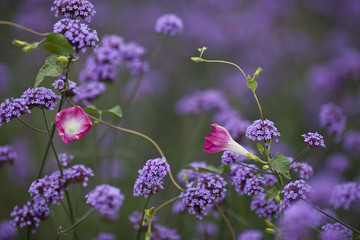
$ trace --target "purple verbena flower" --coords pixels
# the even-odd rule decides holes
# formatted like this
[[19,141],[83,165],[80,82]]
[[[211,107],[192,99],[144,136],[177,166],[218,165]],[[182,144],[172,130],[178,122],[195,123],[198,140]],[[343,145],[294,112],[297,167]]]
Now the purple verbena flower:
[[17,156],[17,154],[12,146],[8,145],[4,145],[6,146],[0,146],[0,168],[6,163],[13,164]]
[[349,209],[351,203],[357,200],[359,188],[356,182],[348,182],[346,183],[338,184],[333,187],[333,189],[329,202],[335,209],[337,209],[341,207],[346,210]]
[[354,154],[355,155],[359,155],[360,153],[360,131],[351,131],[345,135],[345,137],[343,145],[346,150]]
[[305,163],[296,162],[291,165],[292,166],[290,170],[290,171],[297,172],[299,173],[299,177],[306,180],[310,178],[313,174],[313,169],[309,164]]
[[281,210],[283,210],[290,206],[296,201],[300,200],[301,199],[307,199],[312,189],[304,180],[296,180],[296,181],[288,183],[284,188],[282,191],[284,198],[281,202],[280,205]]
[[227,150],[228,151],[224,151],[221,158],[221,162],[225,165],[229,165],[233,163],[242,163],[247,160],[243,155],[237,154]]
[[312,227],[318,226],[321,222],[322,218],[322,214],[305,203],[301,201],[298,201],[290,206],[286,209],[285,209],[283,214],[280,220],[280,228],[284,238],[284,240],[299,240],[308,239],[308,235],[311,233]]
[[181,199],[180,199],[176,201],[175,201],[172,206],[172,213],[177,214],[184,213],[186,209],[186,207]]
[[195,214],[199,219],[203,219],[203,215],[207,215],[207,206],[210,204],[223,202],[227,190],[225,187],[227,184],[221,176],[216,174],[210,173],[203,173],[198,176],[197,182],[192,182],[186,185],[186,191],[181,193],[179,197],[182,197],[183,202],[187,209],[190,214]]
[[248,229],[250,230],[246,230],[241,233],[237,238],[237,240],[261,240],[263,236],[263,233],[261,231],[252,229]]
[[329,103],[322,106],[319,114],[320,126],[326,128],[328,133],[334,135],[336,140],[339,140],[340,137],[345,128],[346,120],[347,120],[345,115],[343,115],[342,110],[341,108],[332,103]]
[[138,197],[143,195],[146,199],[151,194],[156,194],[159,190],[164,188],[163,185],[164,179],[167,174],[170,170],[170,167],[165,158],[161,158],[151,159],[147,161],[143,168],[138,171],[139,175],[135,183],[134,188],[133,194]]
[[200,114],[209,111],[218,111],[223,108],[227,107],[227,100],[225,96],[221,91],[213,89],[201,91],[196,91],[192,94],[184,97],[177,102],[175,107],[178,114],[182,115],[195,114]]
[[306,134],[304,134],[300,136],[304,137],[304,142],[306,142],[307,143],[309,148],[313,148],[320,147],[326,148],[324,143],[323,136],[317,133],[318,132],[314,133],[309,132]]
[[154,224],[152,232],[151,237],[152,240],[180,240],[181,238],[182,237],[178,234],[176,229],[172,229],[158,224]]
[[240,195],[245,195],[243,194],[252,195],[256,195],[264,191],[264,188],[261,186],[265,184],[265,179],[256,173],[256,171],[257,167],[255,165],[251,164],[244,164],[247,166],[234,164],[230,166],[229,181],[230,179],[231,183],[235,186],[235,191]]
[[23,98],[30,109],[34,107],[40,107],[40,108],[49,110],[53,110],[55,105],[56,105],[59,98],[52,90],[44,87],[39,87],[35,88],[29,88],[22,94],[21,98]]
[[120,189],[106,184],[103,184],[98,186],[87,194],[85,197],[87,199],[86,203],[93,207],[93,208],[99,212],[102,217],[110,218],[111,219],[115,219],[119,210],[123,203],[125,197],[121,193]]
[[144,55],[146,52],[146,48],[141,45],[135,42],[131,42],[127,43],[122,46],[121,53],[125,61],[128,62],[132,61],[136,59],[141,59]]
[[64,169],[63,173],[68,184],[69,183],[80,183],[85,187],[86,187],[90,177],[94,176],[93,172],[91,168],[85,168],[85,166],[80,164],[81,165],[75,165],[68,169]]
[[64,176],[62,176],[57,172],[55,172],[49,176],[46,176],[40,179],[35,180],[31,185],[29,189],[30,196],[33,198],[34,202],[38,203],[41,205],[51,204],[55,204],[60,205],[60,200],[64,198],[64,194],[66,189],[66,182]]
[[329,223],[323,226],[322,227],[322,231],[320,237],[321,240],[352,240],[353,238],[353,234],[351,230],[342,225],[338,223],[332,223],[334,224]]
[[41,205],[37,202],[31,203],[29,200],[21,209],[17,205],[11,213],[11,217],[14,218],[10,221],[14,226],[18,226],[22,228],[27,226],[31,227],[33,233],[35,233],[37,227],[39,227],[39,224],[41,220],[46,220],[50,214],[50,213],[49,209],[47,205]]
[[[130,221],[133,225],[134,229],[138,229],[139,227],[139,225],[142,219],[142,213],[138,211],[134,211],[130,216],[129,214],[129,219]],[[147,229],[149,223],[148,222],[141,226],[144,228],[142,229],[145,233]],[[154,222],[155,224],[158,220],[158,217],[156,216],[154,216],[152,220],[152,226],[154,226]]]
[[273,199],[266,200],[266,194],[262,193],[258,195],[253,197],[253,199],[251,203],[251,210],[255,211],[258,216],[260,217],[264,217],[268,220],[270,220],[273,218],[277,218],[278,215],[280,210],[280,205]]
[[155,25],[155,31],[159,33],[165,34],[169,34],[170,36],[174,36],[177,34],[182,33],[184,26],[183,28],[183,23],[182,21],[177,15],[173,14],[165,14],[158,18]]
[[104,83],[96,81],[92,81],[90,82],[86,82],[80,85],[79,86],[79,93],[74,99],[75,102],[81,102],[85,105],[87,106],[91,104],[91,102],[100,96],[106,89],[106,87]]
[[75,19],[73,18],[79,17],[83,19],[88,22],[90,22],[92,17],[96,12],[94,8],[93,4],[86,0],[55,0],[53,4],[55,6],[51,7],[51,11],[55,11],[55,17],[62,16],[66,18]]
[[7,123],[14,118],[20,117],[22,115],[31,112],[28,106],[26,101],[22,98],[9,98],[11,99],[6,99],[5,102],[1,103],[0,106],[0,127]]
[[[107,64],[99,62],[99,60],[95,57],[91,56],[86,59],[85,67],[81,70],[79,77],[79,82],[83,84],[90,82],[106,81],[113,82],[115,81],[117,74],[116,65],[112,62]],[[102,87],[105,88],[105,85]],[[113,52],[115,51],[110,51]]]
[[17,235],[17,233],[16,229],[11,223],[9,220],[5,220],[0,222],[0,240],[15,240]]
[[[189,181],[190,182],[194,181],[198,173],[197,171],[199,167],[204,168],[208,167],[207,166],[206,162],[191,162],[193,163],[188,164],[196,169],[197,170],[189,169],[182,169],[177,175],[177,179],[181,182],[185,183],[186,185]],[[184,174],[186,174],[188,181],[187,183],[184,178],[184,176],[185,178]]]
[[218,233],[218,227],[214,222],[208,221],[199,221],[201,222],[197,222],[196,227],[196,232],[201,236],[207,236],[207,238],[210,238],[214,236]]
[[126,63],[126,67],[130,70],[131,75],[136,76],[136,75],[140,75],[146,73],[149,69],[150,68],[148,63],[149,62],[137,59],[135,60],[129,61]]
[[53,29],[55,33],[59,33],[65,36],[68,40],[76,52],[85,52],[87,47],[94,48],[97,46],[97,42],[99,41],[96,30],[91,30],[86,24],[82,23],[78,20],[65,19],[61,19],[61,20],[54,24]]
[[69,155],[65,153],[60,153],[62,154],[58,154],[59,161],[61,165],[61,166],[66,168],[70,166],[72,164],[74,157],[73,155]]
[[273,140],[277,141],[278,140],[274,137],[280,136],[280,134],[272,121],[266,119],[262,122],[261,118],[260,120],[256,120],[249,126],[248,127],[246,131],[246,137],[251,140],[256,141],[264,141]]
[[340,174],[347,170],[349,166],[350,162],[348,157],[344,154],[340,153],[335,153],[331,155],[326,159],[326,169],[330,170],[334,173],[338,173]]
[[114,234],[102,232],[103,233],[98,233],[100,234],[92,239],[93,240],[115,240],[116,238],[116,236]]
[[69,83],[65,84],[66,76],[62,75],[60,75],[58,79],[51,85],[61,93],[61,92],[66,89],[65,96],[68,97],[72,97],[76,96],[79,92],[79,90],[76,83],[72,81],[68,80],[68,82]]

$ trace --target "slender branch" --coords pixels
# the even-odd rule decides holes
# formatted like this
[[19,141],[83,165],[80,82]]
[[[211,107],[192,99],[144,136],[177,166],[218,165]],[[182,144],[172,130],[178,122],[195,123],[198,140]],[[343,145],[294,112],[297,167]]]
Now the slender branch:
[[249,166],[248,166],[242,163],[236,162],[235,161],[236,164],[249,168],[254,170],[257,171],[267,174],[274,175],[276,174],[272,173],[271,173],[264,170]]
[[[167,161],[161,149],[155,141],[146,135],[133,130],[128,129],[120,127],[114,125],[97,118],[91,115],[87,114],[89,118],[93,119],[93,120],[118,130],[121,131],[136,135],[143,138],[147,140],[153,145],[154,145],[157,150],[161,156],[162,157],[164,157],[166,161]],[[185,191],[175,180],[172,174],[171,170],[169,170],[169,176],[172,182],[179,190],[184,191]],[[68,99],[69,103],[75,106],[75,105],[72,101]]]
[[243,75],[246,81],[247,79],[246,74],[244,72],[237,64],[227,61],[221,60],[212,60],[202,59],[201,57],[201,61],[203,62],[214,63],[222,63],[232,65],[236,67],[240,70]]
[[136,240],[139,240],[140,238],[142,227],[142,223],[145,215],[145,211],[147,208],[151,197],[151,195],[152,197],[151,192],[149,196],[146,200],[144,204],[144,207],[143,208],[141,222],[140,220],[138,230],[136,236]]
[[20,28],[24,30],[32,33],[36,35],[43,36],[45,36],[49,33],[41,33],[26,27],[19,24],[7,21],[0,21],[0,24],[13,26],[16,27]]
[[344,226],[348,228],[354,232],[358,234],[360,234],[360,231],[351,226],[336,218],[325,212],[308,201],[304,199],[302,200],[312,207],[323,214],[335,221]]
[[217,203],[215,203],[215,206],[218,211],[224,220],[228,227],[231,233],[232,237],[233,240],[236,240],[236,236],[232,227],[228,219],[225,215],[223,211],[221,209]]
[[[264,120],[263,115],[262,108],[255,92],[254,90],[253,93],[253,94],[257,103],[259,109],[260,115],[263,125],[264,125]],[[265,134],[265,131],[264,132]]]
[[181,197],[179,196],[177,196],[165,202],[158,207],[157,208],[156,207],[154,211],[155,213],[165,206],[175,201]]
[[45,134],[47,134],[47,132],[34,127],[27,123],[19,117],[17,117],[18,120],[25,125],[31,129],[38,132]]
[[60,226],[59,233],[61,233],[62,234],[67,232],[74,228],[78,225],[94,212],[94,209],[92,208],[79,219],[73,224],[69,227],[64,230],[63,229],[62,231]]
[[299,159],[300,159],[300,157],[306,153],[310,148],[308,146],[298,155],[297,155],[291,163],[290,166],[294,163]]

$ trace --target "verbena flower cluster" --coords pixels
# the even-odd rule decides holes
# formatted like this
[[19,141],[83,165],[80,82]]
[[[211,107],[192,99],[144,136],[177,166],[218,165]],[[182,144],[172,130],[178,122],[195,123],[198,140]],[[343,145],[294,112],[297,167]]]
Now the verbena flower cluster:
[[60,98],[50,89],[48,89],[44,87],[38,87],[36,88],[30,88],[25,91],[22,95],[21,98],[23,98],[26,102],[29,109],[31,109],[36,106],[45,109],[49,110],[53,110],[55,105],[58,103],[56,101]]
[[248,229],[250,230],[246,230],[241,233],[237,238],[237,240],[261,240],[263,237],[263,233],[261,231],[253,229]]
[[42,87],[36,88],[30,88],[25,91],[20,98],[13,98],[7,99],[2,103],[0,105],[0,127],[6,123],[10,122],[14,118],[19,117],[27,113],[31,113],[31,109],[36,106],[45,109],[52,110],[57,103],[59,97],[50,89]]
[[178,34],[182,33],[184,27],[183,24],[182,20],[176,15],[174,14],[165,14],[158,18],[156,22],[155,29],[156,32],[164,34],[167,34],[171,36],[176,36],[174,35]]
[[224,151],[221,158],[221,162],[225,165],[229,165],[233,163],[242,163],[246,161],[247,160],[243,155],[237,154],[227,150],[228,151]]
[[38,202],[32,203],[29,200],[22,208],[17,207],[16,205],[13,211],[12,211],[10,215],[13,219],[12,218],[11,222],[14,226],[25,227],[27,226],[31,228],[32,232],[35,233],[37,227],[39,227],[39,224],[41,220],[45,220],[49,217],[50,213],[50,211],[47,205],[40,205]]
[[251,140],[256,141],[264,141],[273,140],[277,141],[276,137],[281,135],[280,134],[279,132],[278,132],[276,127],[275,127],[273,122],[267,119],[266,118],[263,122],[260,118],[259,120],[255,120],[250,126],[249,125],[246,131],[246,137]]
[[207,215],[207,208],[209,204],[218,203],[222,202],[224,200],[227,189],[225,188],[227,184],[224,179],[220,176],[216,174],[210,173],[202,173],[201,175],[200,173],[196,182],[192,182],[186,185],[186,190],[179,195],[182,197],[183,202],[187,209],[190,214],[194,214],[200,219],[202,219],[204,215]]
[[268,220],[270,220],[273,218],[277,218],[280,211],[280,204],[274,199],[272,199],[266,200],[266,194],[262,193],[258,195],[253,197],[253,199],[250,206],[251,210],[255,211],[258,216],[260,217],[264,217]]
[[69,155],[65,153],[62,153],[58,155],[59,161],[61,165],[61,166],[66,168],[70,166],[72,164],[74,157],[73,155]]
[[17,231],[15,227],[9,222],[11,221],[5,220],[0,222],[0,239],[3,240],[15,240],[17,235]]
[[7,145],[3,146],[0,146],[0,168],[6,163],[13,164],[17,156],[17,154],[14,149],[13,146]]
[[100,216],[111,219],[116,219],[118,213],[124,201],[125,197],[121,192],[119,188],[111,186],[106,184],[103,184],[98,186],[87,194],[85,197],[87,199],[86,203],[90,205],[102,215]]
[[329,223],[323,226],[322,227],[322,231],[320,237],[321,240],[349,240],[353,239],[353,234],[351,230],[342,225],[338,223],[332,223],[334,224]]
[[67,97],[73,97],[79,94],[79,88],[78,88],[76,83],[72,81],[68,80],[68,81],[67,85],[65,82],[66,78],[66,76],[62,75],[60,75],[58,79],[51,85],[61,93],[62,91],[66,90],[65,95]]
[[309,132],[309,133],[301,135],[303,138],[304,136],[304,142],[306,142],[307,143],[309,148],[312,148],[321,147],[325,148],[324,139],[323,141],[323,136],[317,133],[318,132],[314,133]]
[[79,17],[89,22],[91,21],[91,17],[95,15],[96,11],[95,12],[93,4],[86,0],[56,0],[54,1],[54,5],[55,6],[51,7],[51,11],[55,11],[55,17],[62,16],[73,19],[77,17]]
[[256,171],[257,167],[255,165],[251,164],[239,165],[234,164],[230,166],[229,180],[235,187],[235,191],[240,195],[257,195],[262,192],[264,191],[263,185],[265,185],[265,179],[256,173]]
[[303,180],[297,180],[295,181],[290,183],[286,185],[282,191],[283,196],[284,194],[284,198],[281,202],[280,206],[282,210],[290,206],[295,202],[301,199],[308,199],[308,196],[312,190],[312,188]]
[[359,192],[360,188],[356,182],[346,182],[348,183],[344,183],[336,185],[334,187],[330,197],[329,202],[335,209],[341,208],[345,209],[349,209],[351,203],[360,199],[360,195]]
[[62,19],[55,23],[53,29],[54,33],[59,33],[65,36],[69,41],[76,52],[85,52],[87,47],[94,48],[97,46],[97,42],[99,41],[96,30],[91,30],[86,24],[82,23],[78,20],[66,19]]
[[151,159],[147,161],[143,168],[138,171],[139,176],[135,182],[133,194],[138,197],[143,195],[146,199],[150,194],[154,195],[160,190],[164,188],[163,185],[164,179],[167,174],[170,170],[170,167],[165,158],[158,158],[154,159]]
[[345,115],[343,113],[341,108],[332,103],[330,103],[322,106],[319,113],[320,126],[326,128],[327,132],[330,134],[334,135],[336,140],[339,140],[342,133],[343,133],[347,119]]
[[290,171],[297,172],[299,173],[299,177],[306,180],[310,178],[313,174],[313,169],[310,165],[306,163],[295,162],[291,165],[292,169],[291,167]]

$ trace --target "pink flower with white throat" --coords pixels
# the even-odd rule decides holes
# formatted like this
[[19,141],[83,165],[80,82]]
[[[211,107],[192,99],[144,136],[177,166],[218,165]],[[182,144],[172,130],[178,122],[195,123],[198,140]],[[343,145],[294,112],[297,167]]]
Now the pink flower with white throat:
[[230,151],[244,156],[250,153],[250,152],[233,140],[231,136],[227,130],[223,127],[217,124],[212,124],[211,127],[212,127],[212,131],[210,135],[206,136],[205,137],[205,142],[204,151],[209,153],[220,152],[218,151],[228,150]]
[[78,106],[74,106],[61,111],[56,114],[55,123],[60,137],[65,144],[69,142],[74,140],[78,140],[84,136],[88,132],[92,126],[92,122],[82,108]]

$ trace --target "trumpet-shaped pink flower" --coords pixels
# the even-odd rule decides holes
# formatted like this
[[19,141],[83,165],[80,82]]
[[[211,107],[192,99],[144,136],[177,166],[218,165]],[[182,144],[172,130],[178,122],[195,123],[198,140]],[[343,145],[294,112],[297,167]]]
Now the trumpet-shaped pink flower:
[[227,130],[223,127],[217,124],[212,124],[211,127],[212,127],[212,131],[210,135],[206,136],[205,137],[205,142],[204,151],[209,152],[207,153],[212,153],[225,150],[229,150],[230,151],[244,156],[250,153],[249,152],[243,147],[233,140],[231,136]]
[[63,110],[56,114],[55,123],[60,137],[65,144],[69,142],[74,140],[78,140],[84,136],[88,132],[92,126],[92,122],[82,108],[78,106],[75,106],[70,108]]

